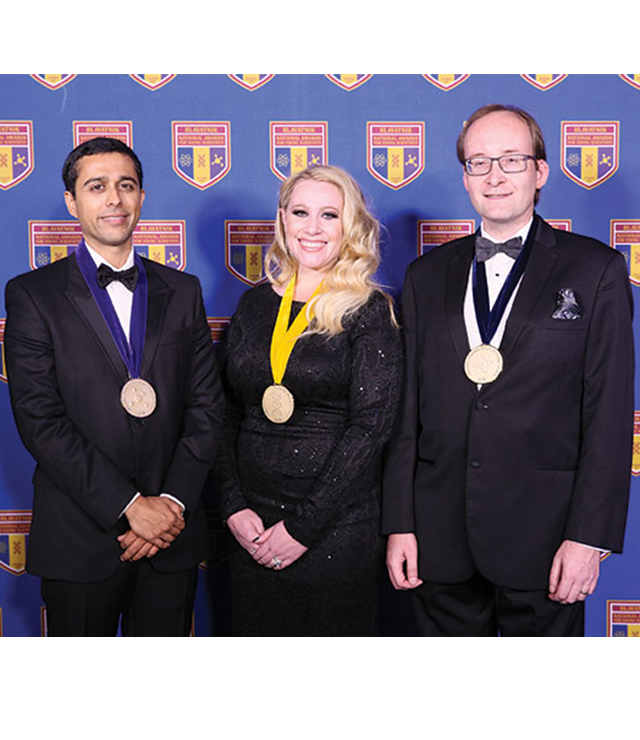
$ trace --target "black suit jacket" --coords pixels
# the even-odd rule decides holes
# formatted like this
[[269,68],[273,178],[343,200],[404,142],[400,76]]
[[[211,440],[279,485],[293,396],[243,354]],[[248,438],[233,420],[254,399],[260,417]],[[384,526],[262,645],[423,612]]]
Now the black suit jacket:
[[[633,363],[632,298],[623,255],[597,241],[554,229],[536,217],[532,228],[537,228],[533,250],[507,322],[501,348],[505,366],[499,378],[479,390],[464,374],[463,363],[469,349],[463,314],[463,303],[474,250],[474,236],[456,240],[431,251],[409,265],[403,291],[403,317],[406,357],[404,402],[385,472],[383,508],[384,533],[415,532],[419,543],[419,576],[428,580],[454,583],[468,579],[477,569],[494,583],[514,588],[546,589],[553,556],[564,538],[614,551],[622,550],[629,489],[633,427]],[[579,302],[580,318],[573,320],[553,318],[561,288],[572,288]]]
[[198,279],[144,259],[148,282],[147,328],[141,373],[155,388],[158,400],[155,412],[144,420],[129,416],[119,403],[120,392],[128,372],[73,256],[9,281],[6,290],[5,352],[12,406],[22,440],[35,459],[33,516],[27,563],[29,572],[48,578],[87,582],[105,579],[117,569],[121,552],[116,536],[129,528],[121,513],[138,490],[144,495],[172,494],[186,506],[186,527],[168,549],[160,552],[150,561],[158,571],[175,571],[194,566],[205,554],[206,522],[199,497],[214,456],[222,408],[222,395]]

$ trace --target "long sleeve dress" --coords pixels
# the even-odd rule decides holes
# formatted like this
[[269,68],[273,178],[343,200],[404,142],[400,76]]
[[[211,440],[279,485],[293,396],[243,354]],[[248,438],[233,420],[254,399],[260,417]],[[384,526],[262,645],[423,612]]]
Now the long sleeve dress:
[[[402,348],[398,329],[392,325],[387,299],[375,291],[366,305],[345,321],[346,330],[336,336],[302,335],[293,349],[283,381],[295,398],[295,412],[285,424],[272,423],[262,412],[261,401],[264,390],[273,383],[270,364],[271,337],[281,299],[268,283],[246,291],[232,320],[227,341],[225,369],[228,391],[226,418],[216,476],[222,492],[222,511],[225,519],[245,508],[254,509],[268,528],[281,519],[290,535],[310,549],[302,557],[281,571],[260,566],[233,539],[230,555],[235,635],[367,635],[375,632],[376,596],[382,549],[379,527],[380,468],[383,448],[390,435],[399,399],[402,365]],[[304,304],[294,301],[291,322]]]

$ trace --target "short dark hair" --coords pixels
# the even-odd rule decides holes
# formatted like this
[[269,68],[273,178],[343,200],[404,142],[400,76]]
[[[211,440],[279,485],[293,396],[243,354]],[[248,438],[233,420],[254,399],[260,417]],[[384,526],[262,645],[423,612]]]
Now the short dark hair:
[[77,166],[78,161],[83,157],[106,153],[122,153],[133,161],[141,190],[143,185],[143,175],[141,163],[134,151],[120,140],[110,137],[97,137],[88,140],[77,146],[67,157],[62,170],[62,176],[66,190],[75,196],[75,187],[78,175]]
[[[533,147],[533,155],[536,159],[536,169],[537,167],[537,160],[547,160],[545,143],[542,132],[538,123],[531,115],[522,109],[512,105],[494,104],[490,104],[482,107],[475,111],[465,123],[458,137],[456,145],[457,158],[464,167],[465,159],[464,147],[467,133],[472,124],[484,117],[490,114],[498,112],[505,112],[512,113],[523,121],[527,125],[532,139]],[[537,205],[540,197],[540,189],[536,190],[534,203]]]

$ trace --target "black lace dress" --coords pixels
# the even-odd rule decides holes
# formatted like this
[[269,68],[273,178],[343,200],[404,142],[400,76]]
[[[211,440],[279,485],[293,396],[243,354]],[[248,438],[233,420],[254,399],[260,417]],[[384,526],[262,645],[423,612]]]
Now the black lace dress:
[[[381,566],[382,539],[379,535],[380,466],[383,447],[390,435],[400,392],[402,353],[399,331],[391,324],[388,302],[376,291],[366,305],[346,322],[347,330],[331,338],[314,335],[300,337],[291,355],[283,382],[296,398],[293,416],[285,424],[274,424],[265,417],[261,407],[262,393],[272,381],[269,357],[271,337],[281,299],[267,283],[245,292],[232,320],[228,336],[225,365],[228,394],[225,426],[216,475],[222,493],[224,518],[247,507],[259,513],[266,528],[283,519],[287,531],[310,550],[283,571],[260,566],[230,536],[234,631],[237,635],[371,635],[375,633],[377,584]],[[293,302],[291,322],[304,304]]]

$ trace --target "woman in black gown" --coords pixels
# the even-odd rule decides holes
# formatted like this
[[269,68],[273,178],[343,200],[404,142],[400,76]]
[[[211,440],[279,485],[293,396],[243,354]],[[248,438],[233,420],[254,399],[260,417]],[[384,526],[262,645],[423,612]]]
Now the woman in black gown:
[[[291,176],[281,187],[275,240],[265,259],[269,281],[244,293],[232,320],[227,341],[225,372],[228,389],[226,420],[217,472],[223,500],[223,515],[234,538],[230,554],[233,600],[234,635],[375,635],[376,598],[382,543],[379,533],[378,506],[382,449],[391,432],[400,390],[402,349],[390,299],[373,281],[379,262],[378,223],[368,212],[360,188],[346,172],[335,167],[319,166]],[[311,322],[297,340],[280,336],[288,327],[293,331],[309,318]]]

